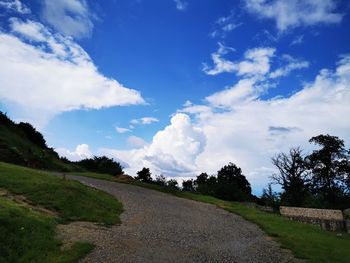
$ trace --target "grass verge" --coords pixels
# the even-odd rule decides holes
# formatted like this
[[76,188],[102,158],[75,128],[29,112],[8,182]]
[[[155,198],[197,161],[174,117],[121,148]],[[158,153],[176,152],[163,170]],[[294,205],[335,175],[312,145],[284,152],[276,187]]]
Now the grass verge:
[[61,263],[75,262],[84,255],[93,249],[93,245],[86,243],[77,242],[68,250],[61,251],[61,242],[55,238],[55,231],[57,223],[64,223],[77,220],[84,221],[89,221],[107,225],[115,224],[120,222],[119,216],[122,211],[122,204],[112,196],[104,192],[85,186],[78,182],[63,179],[48,173],[14,165],[0,162],[0,187],[5,189],[15,196],[22,196],[26,202],[33,206],[40,206],[55,212],[56,216],[48,214],[36,212],[29,208],[24,204],[20,204],[0,195],[0,262],[63,262]]
[[[345,263],[350,262],[350,235],[345,233],[336,233],[322,230],[317,227],[290,220],[279,215],[265,212],[256,209],[237,202],[224,201],[213,197],[170,189],[151,184],[147,184],[136,181],[130,181],[129,183],[135,185],[172,194],[179,197],[212,204],[233,213],[237,214],[250,221],[256,224],[269,235],[278,241],[282,247],[291,250],[296,257],[305,259],[309,262],[315,263],[330,262],[334,262]],[[80,173],[79,175],[112,181],[119,181],[113,176],[102,174]]]

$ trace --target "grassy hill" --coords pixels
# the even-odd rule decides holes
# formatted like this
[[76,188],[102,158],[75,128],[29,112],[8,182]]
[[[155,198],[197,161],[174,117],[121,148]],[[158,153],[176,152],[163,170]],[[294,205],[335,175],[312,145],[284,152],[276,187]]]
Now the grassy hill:
[[47,147],[46,143],[42,135],[34,129],[35,128],[28,123],[16,123],[9,119],[4,113],[0,112],[0,161],[41,169],[61,171],[74,171],[81,170],[75,165],[60,159],[57,153],[51,148]]
[[0,238],[0,262],[75,262],[93,248],[92,244],[78,242],[73,244],[70,248],[62,251],[62,242],[56,239],[56,227],[58,223],[68,223],[74,221],[89,221],[107,225],[116,224],[120,222],[119,216],[122,211],[122,206],[119,201],[109,194],[83,185],[75,181],[65,180],[60,177],[44,172],[11,164],[0,162]]

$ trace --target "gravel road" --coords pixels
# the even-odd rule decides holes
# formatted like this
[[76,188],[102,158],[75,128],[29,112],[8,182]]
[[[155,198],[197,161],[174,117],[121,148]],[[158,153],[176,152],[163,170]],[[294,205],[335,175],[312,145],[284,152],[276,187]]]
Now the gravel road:
[[297,262],[289,251],[283,250],[277,244],[255,225],[234,214],[227,212],[212,205],[179,198],[159,192],[135,186],[82,177],[72,177],[71,178],[109,193],[117,197],[123,203],[124,211],[121,216],[122,224],[108,228],[96,226],[90,223],[78,222],[62,227],[61,236],[69,236],[73,240],[88,240],[96,245],[94,251],[85,257],[81,262],[190,262]]

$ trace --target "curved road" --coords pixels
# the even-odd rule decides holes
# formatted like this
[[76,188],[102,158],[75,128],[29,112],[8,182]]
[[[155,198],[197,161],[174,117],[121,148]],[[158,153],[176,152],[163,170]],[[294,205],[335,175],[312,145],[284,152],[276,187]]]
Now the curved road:
[[289,251],[283,250],[261,230],[255,225],[234,214],[228,212],[211,205],[175,197],[167,194],[131,185],[117,183],[82,177],[71,176],[70,178],[110,193],[116,197],[123,203],[124,211],[121,216],[122,224],[108,228],[95,226],[84,222],[73,223],[62,230],[77,239],[83,239],[95,243],[96,247],[93,252],[85,257],[81,262],[227,262],[296,262]]

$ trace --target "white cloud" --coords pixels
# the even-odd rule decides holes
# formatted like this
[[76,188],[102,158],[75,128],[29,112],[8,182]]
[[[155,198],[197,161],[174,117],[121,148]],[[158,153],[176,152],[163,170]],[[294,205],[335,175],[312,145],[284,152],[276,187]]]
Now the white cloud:
[[230,15],[226,16],[219,17],[216,21],[214,25],[214,31],[210,33],[210,36],[213,38],[220,36],[220,37],[225,38],[227,34],[228,33],[243,25],[243,23],[239,23],[235,21],[235,16],[233,11],[231,11]]
[[266,18],[275,20],[278,31],[284,31],[288,29],[303,26],[310,26],[320,24],[335,24],[341,22],[343,15],[336,12],[337,5],[337,1],[333,0],[274,0],[270,1],[264,0],[245,0],[245,6],[248,12],[257,15],[262,18]]
[[156,122],[160,121],[156,118],[152,117],[145,117],[138,119],[134,119],[129,122],[135,125],[140,124],[148,125],[146,124],[151,124],[155,122]]
[[309,62],[307,61],[295,59],[288,55],[284,55],[285,60],[289,61],[288,62],[288,64],[283,67],[279,68],[274,71],[270,73],[269,77],[272,78],[276,78],[289,75],[290,72],[294,70],[306,68],[310,67],[309,66]]
[[126,133],[132,131],[130,129],[121,127],[115,127],[115,130],[119,133],[121,134]]
[[247,50],[244,55],[244,60],[238,62],[226,60],[222,56],[228,53],[233,49],[225,46],[219,42],[219,50],[211,54],[214,65],[211,69],[207,64],[205,64],[203,70],[206,74],[211,75],[215,75],[226,72],[230,73],[234,72],[239,76],[243,75],[250,76],[263,75],[267,73],[270,69],[270,59],[274,56],[275,50],[274,48],[256,48]]
[[135,148],[142,148],[146,146],[147,144],[147,142],[141,138],[136,136],[129,136],[127,139],[127,143],[130,147]]
[[41,24],[30,20],[24,21],[16,19],[10,19],[10,25],[13,33],[0,32],[0,99],[5,103],[16,110],[17,118],[33,122],[37,126],[42,126],[51,118],[60,113],[77,109],[97,109],[113,106],[139,104],[144,102],[139,92],[125,87],[114,79],[108,78],[100,73],[87,53],[76,43],[70,38],[51,32]]
[[54,28],[63,34],[74,37],[79,38],[91,36],[93,28],[92,15],[89,10],[86,0],[44,0],[42,12],[42,16],[44,20]]
[[188,6],[188,2],[184,0],[174,0],[174,1],[176,5],[177,10],[182,11],[186,10],[187,6]]
[[[177,177],[194,176],[203,171],[213,173],[229,162],[233,162],[242,167],[244,173],[252,184],[255,191],[259,192],[266,184],[269,176],[274,170],[270,160],[271,156],[280,151],[287,151],[290,147],[301,146],[308,151],[312,146],[308,143],[308,139],[315,135],[328,133],[344,139],[346,143],[350,144],[350,123],[344,120],[345,116],[350,116],[350,55],[341,58],[335,71],[323,70],[318,74],[313,82],[304,85],[300,91],[288,97],[280,97],[269,100],[263,100],[258,97],[247,100],[245,94],[218,96],[214,99],[214,95],[206,97],[209,104],[199,105],[187,103],[183,111],[193,116],[196,121],[192,122],[188,116],[180,113],[174,115],[169,126],[155,135],[150,145],[144,148],[127,151],[118,151],[104,148],[104,152],[128,162],[130,167],[127,171],[132,174],[144,166],[149,167],[155,172]],[[258,84],[250,79],[242,79],[241,83],[235,84],[236,88],[242,85],[243,90]],[[225,111],[215,109],[221,105],[229,106]],[[232,96],[232,101],[225,98]]]
[[227,47],[220,43],[218,43],[219,47],[219,49],[215,52],[211,54],[211,58],[212,58],[214,64],[214,68],[210,68],[207,64],[203,64],[203,70],[206,74],[211,75],[215,75],[220,74],[226,72],[231,73],[229,72],[234,72],[236,69],[236,65],[231,61],[222,58],[222,56],[234,50],[233,48]]
[[60,148],[56,149],[60,156],[66,157],[68,159],[72,161],[78,161],[84,159],[93,157],[92,156],[92,154],[89,148],[89,145],[85,144],[79,144],[81,145],[77,145],[76,149],[74,151],[70,151],[64,148]]
[[19,0],[1,0],[0,3],[0,7],[4,8],[8,11],[17,13],[22,14],[30,14],[31,12],[31,10]]

